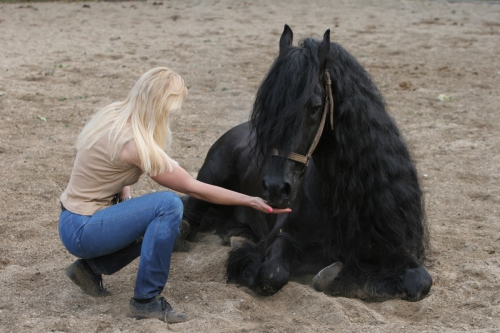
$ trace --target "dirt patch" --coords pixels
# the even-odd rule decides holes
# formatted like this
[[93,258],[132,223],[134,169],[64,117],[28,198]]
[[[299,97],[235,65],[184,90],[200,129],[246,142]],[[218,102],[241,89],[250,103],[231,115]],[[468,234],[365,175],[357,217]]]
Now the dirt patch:
[[[494,332],[500,327],[500,233],[499,210],[500,140],[498,108],[500,104],[500,4],[362,0],[341,2],[313,1],[310,5],[302,1],[192,1],[0,4],[0,188],[0,332],[163,332],[169,330],[188,332],[318,332],[335,331],[378,332],[465,331]],[[371,304],[354,299],[334,298],[313,291],[307,279],[292,281],[273,297],[260,297],[243,287],[225,283],[224,264],[228,250],[215,235],[202,234],[189,253],[174,253],[170,278],[164,293],[175,308],[192,314],[192,321],[169,326],[156,320],[136,321],[125,316],[134,285],[137,262],[104,280],[114,296],[98,300],[84,295],[64,276],[64,268],[74,260],[61,245],[57,234],[58,198],[67,184],[75,154],[74,141],[85,122],[99,107],[124,98],[141,74],[152,67],[167,66],[182,74],[190,90],[183,114],[175,119],[172,155],[195,176],[210,145],[229,128],[248,119],[256,90],[277,54],[279,38],[285,23],[291,25],[297,39],[313,35],[319,38],[330,27],[332,40],[341,44],[361,61],[378,85],[415,158],[423,184],[432,245],[430,271],[436,282],[429,296],[416,304],[397,300]],[[134,196],[161,189],[146,177],[133,188]]]

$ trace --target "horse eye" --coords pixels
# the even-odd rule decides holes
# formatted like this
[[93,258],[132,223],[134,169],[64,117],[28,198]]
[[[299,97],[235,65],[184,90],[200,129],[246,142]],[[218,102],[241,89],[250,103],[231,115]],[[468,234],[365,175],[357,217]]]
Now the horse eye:
[[295,171],[296,174],[301,178],[302,178],[307,168],[305,165],[301,165],[303,166],[297,168]]
[[314,114],[318,113],[320,111],[321,107],[322,106],[315,106],[317,107],[312,107],[310,110],[311,113]]

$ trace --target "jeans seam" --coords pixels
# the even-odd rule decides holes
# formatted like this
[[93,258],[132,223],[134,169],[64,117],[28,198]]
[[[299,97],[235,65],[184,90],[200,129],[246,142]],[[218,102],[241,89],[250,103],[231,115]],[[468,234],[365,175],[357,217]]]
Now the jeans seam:
[[158,229],[160,226],[160,224],[158,220],[161,216],[157,216],[155,219],[156,224],[150,246],[150,249],[148,255],[149,260],[148,261],[145,268],[145,279],[148,281],[152,280],[151,279],[150,272],[151,274],[151,267],[152,257],[154,252],[156,236]]
[[[70,235],[67,235],[72,238],[71,239],[70,241],[75,243],[76,247],[77,247],[79,254],[74,256],[81,257],[85,254],[81,246],[80,240],[78,238],[75,231],[73,217],[74,213],[70,212],[68,212],[68,216],[58,224],[62,227],[65,224],[69,223],[70,231]],[[59,232],[61,236],[61,229],[59,228],[58,227],[59,231]]]
[[[76,233],[74,227],[73,218],[72,218],[71,219],[71,226],[74,239],[77,244],[81,254],[81,256],[82,258],[85,254],[84,250],[82,248],[80,240],[76,235]],[[82,229],[84,229],[86,224],[85,222],[83,225],[82,223]],[[72,217],[72,214],[71,216]],[[83,230],[82,231],[83,233]]]
[[[139,213],[143,211],[146,211],[151,209],[151,207],[144,207],[140,209],[139,210],[115,217],[111,219],[106,219],[106,222],[114,222],[112,221],[123,219],[123,218],[138,214]],[[85,225],[89,224],[93,224],[97,222],[89,222],[91,223],[86,223]],[[102,220],[98,222],[99,223],[103,222],[102,221]],[[154,206],[153,207],[154,209]],[[95,214],[94,215],[95,217]]]
[[71,218],[71,212],[66,218],[59,222],[58,226],[58,230],[60,234],[61,233],[61,229],[63,224],[65,224],[66,221]]

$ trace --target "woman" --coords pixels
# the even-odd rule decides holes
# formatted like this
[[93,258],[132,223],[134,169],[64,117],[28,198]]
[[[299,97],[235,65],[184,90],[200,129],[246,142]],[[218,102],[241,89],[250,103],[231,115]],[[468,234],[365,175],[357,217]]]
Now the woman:
[[[80,258],[67,268],[66,275],[86,293],[96,297],[110,295],[102,286],[102,274],[110,275],[124,267],[136,258],[141,255],[134,293],[129,305],[129,316],[137,318],[157,318],[170,323],[188,321],[188,315],[174,311],[166,300],[160,295],[167,281],[173,245],[178,235],[183,209],[181,199],[171,191],[157,192],[130,200],[130,185],[136,183],[143,172],[159,184],[176,191],[217,204],[228,205],[245,205],[267,213],[288,213],[290,209],[273,209],[261,198],[251,197],[197,181],[165,153],[170,144],[171,138],[169,117],[180,109],[188,93],[183,80],[178,74],[167,68],[155,68],[144,74],[135,85],[125,101],[113,103],[96,112],[77,138],[77,153],[69,184],[61,196],[61,211],[59,223],[59,232],[61,240],[70,253]],[[116,200],[119,204],[113,205]]]

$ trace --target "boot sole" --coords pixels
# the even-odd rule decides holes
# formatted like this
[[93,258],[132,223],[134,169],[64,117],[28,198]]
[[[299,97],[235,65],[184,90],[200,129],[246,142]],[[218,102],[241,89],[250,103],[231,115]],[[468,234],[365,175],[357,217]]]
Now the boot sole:
[[167,320],[167,318],[160,318],[152,316],[151,317],[143,315],[133,314],[129,313],[128,312],[127,317],[132,318],[137,320],[150,319],[157,319],[164,322],[171,324],[180,323],[188,321],[190,319],[189,316],[184,319],[171,321],[172,320]]

